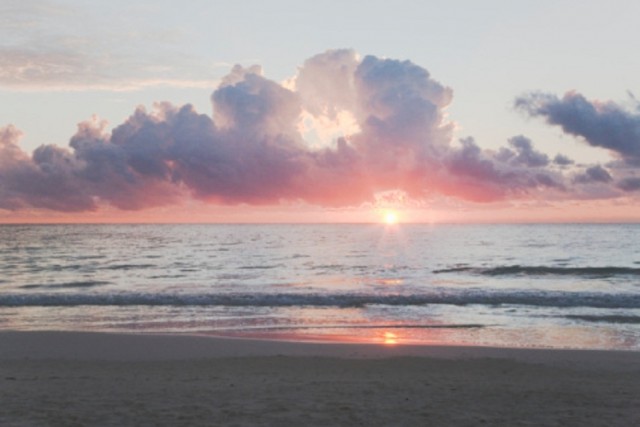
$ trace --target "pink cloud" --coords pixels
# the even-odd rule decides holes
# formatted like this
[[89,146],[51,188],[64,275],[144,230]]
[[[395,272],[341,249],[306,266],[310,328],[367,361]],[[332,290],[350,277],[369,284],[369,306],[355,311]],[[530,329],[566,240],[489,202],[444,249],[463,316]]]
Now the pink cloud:
[[[496,152],[482,149],[470,138],[457,142],[453,140],[454,123],[447,121],[445,111],[454,96],[452,90],[433,79],[427,70],[411,62],[367,56],[361,59],[353,50],[337,50],[317,55],[304,62],[293,84],[286,87],[263,76],[260,67],[235,67],[212,94],[213,116],[199,114],[189,105],[178,107],[162,102],[151,113],[139,107],[126,121],[108,132],[105,125],[95,121],[81,122],[67,149],[51,145],[41,146],[30,157],[19,148],[20,132],[10,126],[0,130],[0,208],[12,210],[38,208],[62,211],[90,211],[105,203],[126,211],[178,204],[188,198],[221,204],[272,204],[301,201],[322,206],[355,206],[375,199],[376,193],[398,189],[416,200],[440,194],[481,202],[513,198],[539,197],[540,191],[571,197],[571,183],[606,185],[601,171],[586,172],[595,180],[567,179],[562,170],[572,163],[565,156],[552,163],[547,155],[536,151],[531,141],[522,135],[509,139],[509,145]],[[303,113],[333,121],[344,111],[356,120],[358,130],[317,147],[305,140],[299,125]]]

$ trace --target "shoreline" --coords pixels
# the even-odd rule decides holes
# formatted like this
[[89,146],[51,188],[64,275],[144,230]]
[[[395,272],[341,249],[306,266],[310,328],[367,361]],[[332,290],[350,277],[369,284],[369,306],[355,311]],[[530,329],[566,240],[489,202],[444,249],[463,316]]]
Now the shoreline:
[[472,425],[623,426],[640,424],[640,351],[529,349],[453,346],[313,343],[185,335],[120,334],[85,332],[16,332],[0,331],[0,425],[76,425],[121,426],[155,425],[166,426],[221,425],[249,426],[269,425],[466,426]]
[[566,361],[594,362],[608,360],[620,364],[640,362],[640,351],[626,350],[535,348],[435,344],[346,342],[300,340],[277,337],[246,337],[234,335],[186,334],[176,333],[130,333],[67,331],[7,331],[0,331],[0,361],[18,359],[41,360],[126,360],[135,361],[184,360],[237,357],[262,357],[275,356],[379,359],[398,357],[418,357],[451,359],[506,358],[519,361],[540,363]]

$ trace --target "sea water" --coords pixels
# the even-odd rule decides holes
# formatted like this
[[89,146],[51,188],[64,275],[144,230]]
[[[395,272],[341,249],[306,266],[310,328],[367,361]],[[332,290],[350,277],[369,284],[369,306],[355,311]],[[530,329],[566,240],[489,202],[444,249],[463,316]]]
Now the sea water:
[[349,225],[197,225],[0,225],[0,330],[55,330],[207,334],[303,340],[363,342],[392,344],[413,343],[531,347],[617,349],[640,350],[640,224],[477,225],[359,224]]

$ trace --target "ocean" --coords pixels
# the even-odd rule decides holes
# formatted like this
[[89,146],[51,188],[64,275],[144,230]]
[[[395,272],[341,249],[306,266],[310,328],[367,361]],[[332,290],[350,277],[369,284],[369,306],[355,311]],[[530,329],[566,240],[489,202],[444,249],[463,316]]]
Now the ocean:
[[640,350],[640,224],[471,225],[366,224],[316,225],[227,225],[183,224],[177,225],[0,225],[0,330],[46,330],[200,334],[336,342],[365,342],[392,345],[407,343],[518,347]]

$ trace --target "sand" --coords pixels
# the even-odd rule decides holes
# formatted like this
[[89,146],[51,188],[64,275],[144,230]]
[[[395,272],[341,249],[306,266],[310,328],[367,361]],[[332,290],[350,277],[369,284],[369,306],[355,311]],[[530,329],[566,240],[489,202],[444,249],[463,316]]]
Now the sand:
[[640,426],[640,352],[528,350],[470,347],[316,344],[186,336],[131,335],[63,332],[0,332],[0,426],[147,426],[449,426]]

